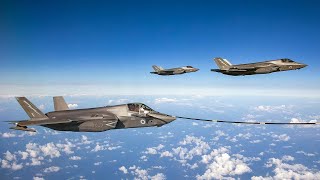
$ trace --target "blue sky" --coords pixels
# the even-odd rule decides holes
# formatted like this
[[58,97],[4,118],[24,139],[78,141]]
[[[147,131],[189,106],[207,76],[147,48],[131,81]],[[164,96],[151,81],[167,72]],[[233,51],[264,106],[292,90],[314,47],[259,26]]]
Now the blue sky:
[[[22,2],[2,1],[0,43],[1,64],[0,73],[1,95],[24,95],[39,94],[46,95],[69,94],[193,94],[223,94],[227,92],[228,95],[255,94],[260,95],[266,92],[270,94],[319,96],[319,61],[320,53],[319,38],[320,25],[319,20],[319,1],[170,1],[98,1],[94,3],[84,0],[79,1],[55,1],[51,2],[43,1]],[[267,60],[286,57],[308,64],[307,68],[297,71],[247,77],[230,77],[211,72],[210,68],[217,68],[211,59],[218,56],[228,58],[233,64]],[[165,67],[174,67],[190,65],[200,68],[200,72],[172,77],[160,77],[149,73],[153,64]]]

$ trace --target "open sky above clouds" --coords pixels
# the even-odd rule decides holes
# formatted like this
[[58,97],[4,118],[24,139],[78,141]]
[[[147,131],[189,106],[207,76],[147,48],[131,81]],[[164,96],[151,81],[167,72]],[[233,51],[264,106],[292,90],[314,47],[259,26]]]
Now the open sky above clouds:
[[[251,95],[314,96],[319,96],[319,37],[320,25],[319,20],[319,1],[238,1],[234,0],[224,1],[104,1],[91,2],[80,0],[81,1],[45,1],[25,1],[21,2],[1,1],[1,11],[0,52],[1,56],[0,77],[0,95],[17,95],[104,94],[123,95],[164,94],[241,95]],[[210,68],[217,68],[211,59],[218,56],[226,58],[235,64],[267,60],[286,57],[309,65],[307,68],[295,71],[256,76],[232,77],[210,72]],[[200,68],[200,72],[172,77],[162,77],[150,74],[153,63],[167,68],[190,65]]]

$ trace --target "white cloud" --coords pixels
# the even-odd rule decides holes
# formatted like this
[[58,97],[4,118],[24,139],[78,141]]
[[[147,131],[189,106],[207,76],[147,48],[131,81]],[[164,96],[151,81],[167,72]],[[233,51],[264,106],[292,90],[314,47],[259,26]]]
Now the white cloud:
[[303,151],[297,151],[296,153],[300,154],[304,154],[306,156],[310,156],[308,157],[315,156],[315,154],[309,153],[307,153]]
[[148,154],[153,154],[153,155],[158,153],[158,151],[164,148],[164,145],[160,144],[156,147],[147,148],[145,152],[143,153]]
[[74,109],[78,107],[78,104],[74,103],[75,104],[68,104],[68,106],[70,109]]
[[119,99],[115,100],[110,100],[109,99],[108,104],[111,105],[126,104],[127,103],[131,100],[128,99]]
[[128,172],[128,171],[125,166],[122,166],[118,169],[121,171],[125,174],[129,173]]
[[33,176],[33,180],[44,180],[44,178],[43,177],[39,177],[35,176],[34,178]]
[[[210,148],[209,144],[207,142],[203,141],[204,139],[203,137],[197,138],[199,137],[191,136],[187,135],[183,140],[178,143],[183,146],[181,146],[171,149],[173,150],[173,154],[178,155],[178,156],[180,160],[179,160],[182,164],[186,164],[186,160],[190,160],[193,159],[194,156],[200,156],[206,153]],[[190,150],[185,147],[181,147],[184,146],[186,146],[190,145],[191,143],[193,148],[191,149]]]
[[254,107],[254,110],[262,112],[267,112],[271,113],[272,112],[276,112],[291,113],[292,111],[293,106],[291,105],[285,105],[273,106],[265,105],[267,106],[261,105],[260,106]]
[[60,167],[56,166],[51,166],[51,167],[44,169],[45,174],[46,173],[57,172],[60,170]]
[[104,150],[104,147],[99,145],[100,144],[96,144],[95,148],[94,146],[94,149],[90,150],[94,152],[95,152]]
[[4,138],[7,138],[16,137],[16,134],[8,132],[6,132],[2,134],[3,139]]
[[153,176],[152,175],[150,179],[153,180],[165,180],[166,178],[164,174],[163,173],[159,173],[157,174]]
[[156,104],[163,103],[170,103],[177,102],[177,99],[173,98],[169,98],[163,97],[165,98],[156,98],[155,101]]
[[173,154],[172,153],[168,151],[165,151],[161,153],[160,156],[161,157],[173,157]]
[[101,165],[103,163],[101,162],[97,162],[93,164],[96,166]]
[[81,142],[84,144],[89,144],[92,142],[90,141],[89,141],[87,136],[83,135],[81,137]]
[[78,156],[73,156],[68,159],[72,160],[81,160],[82,158]]
[[97,143],[96,146],[90,151],[96,152],[106,150],[111,150],[109,151],[121,148],[121,146],[113,146],[109,145],[111,144],[101,145]]
[[286,155],[282,157],[282,161],[293,161],[294,159],[295,158],[289,155]]
[[23,160],[25,161],[25,165],[30,166],[36,166],[41,165],[43,160],[47,157],[49,157],[48,161],[53,161],[49,158],[56,158],[61,156],[61,152],[68,154],[72,152],[70,148],[75,146],[71,144],[68,140],[66,144],[54,144],[53,142],[45,144],[46,145],[40,145],[36,143],[30,143],[26,144],[25,148],[26,148],[24,152],[20,150],[16,152],[12,153],[8,151],[4,154],[4,158],[1,162],[1,166],[4,168],[10,168],[16,170],[20,169],[23,167],[24,163],[17,163],[18,160]]
[[210,154],[202,156],[202,161],[200,162],[207,164],[207,169],[203,175],[197,175],[197,179],[223,179],[227,177],[231,177],[236,175],[240,175],[249,172],[251,172],[251,170],[241,157],[232,157],[228,154],[229,150],[224,147],[222,147],[218,149],[214,149]]
[[260,140],[253,140],[249,142],[253,144],[259,143],[262,141]]
[[287,141],[291,138],[286,134],[283,134],[279,135],[274,134],[270,137],[273,137],[275,141]]
[[165,175],[162,173],[158,173],[155,175],[154,176],[150,175],[149,176],[148,170],[142,169],[141,168],[134,165],[128,168],[128,171],[130,171],[130,174],[134,175],[135,177],[130,179],[149,180],[147,179],[156,180],[162,180],[166,179]]
[[[282,159],[272,158],[271,157],[265,166],[270,168],[272,167],[276,168],[273,170],[274,174],[274,176],[273,177],[267,176],[269,177],[255,177],[255,179],[261,178],[272,179],[270,178],[277,179],[320,179],[320,171],[317,171],[309,169],[303,165],[301,164],[290,164],[282,162],[285,161],[288,159],[288,157],[283,157]],[[289,158],[289,159],[293,159],[291,158]]]
[[43,152],[44,156],[50,156],[52,158],[56,157],[60,157],[60,155],[61,155],[59,150],[58,149],[55,145],[55,144],[51,142],[52,143],[47,143],[46,145],[42,146],[40,146],[40,150]]
[[19,170],[23,168],[22,162],[21,164],[16,164],[16,162],[14,162],[11,167],[12,170]]
[[46,109],[45,108],[45,106],[46,105],[43,104],[39,105],[39,109],[42,110]]
[[26,158],[30,155],[26,152],[24,152],[18,151],[18,152],[21,156],[22,161],[23,160],[28,159]]

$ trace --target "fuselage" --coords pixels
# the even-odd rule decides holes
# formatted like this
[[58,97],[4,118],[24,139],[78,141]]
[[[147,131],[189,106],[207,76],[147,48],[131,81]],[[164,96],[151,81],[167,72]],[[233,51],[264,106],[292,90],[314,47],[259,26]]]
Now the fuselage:
[[280,60],[274,60],[261,62],[244,64],[232,65],[229,67],[225,69],[212,69],[212,71],[218,72],[229,75],[238,76],[248,75],[261,74],[266,74],[276,72],[294,70],[300,69],[306,67],[306,65],[304,64],[295,62],[289,59],[282,59]]
[[114,106],[98,107],[99,108],[81,109],[74,110],[56,111],[47,113],[48,118],[52,120],[70,120],[70,123],[51,124],[41,125],[51,129],[62,131],[73,131],[96,132],[105,131],[110,129],[133,128],[142,127],[161,126],[168,123],[172,122],[175,118],[175,117],[164,114],[154,111],[150,108],[140,103],[133,103],[131,104],[126,104]]
[[185,66],[183,67],[175,68],[167,69],[159,70],[155,72],[151,72],[152,74],[165,75],[176,75],[188,73],[193,72],[199,71],[197,70],[200,70],[191,66]]

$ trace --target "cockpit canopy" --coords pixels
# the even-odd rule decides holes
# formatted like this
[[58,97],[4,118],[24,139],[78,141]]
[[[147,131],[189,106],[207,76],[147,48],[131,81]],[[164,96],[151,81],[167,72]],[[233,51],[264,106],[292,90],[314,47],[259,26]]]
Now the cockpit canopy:
[[281,59],[282,62],[295,62],[287,58]]
[[194,68],[191,66],[185,66],[188,68]]
[[129,111],[138,112],[144,111],[153,112],[157,112],[155,111],[146,105],[141,103],[129,103],[128,106]]

